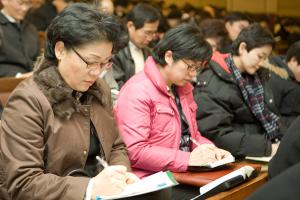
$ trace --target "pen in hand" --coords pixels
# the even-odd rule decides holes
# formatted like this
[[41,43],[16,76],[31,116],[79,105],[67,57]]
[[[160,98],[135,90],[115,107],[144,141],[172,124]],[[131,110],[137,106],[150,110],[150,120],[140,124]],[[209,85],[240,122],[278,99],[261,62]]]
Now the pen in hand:
[[102,158],[100,156],[96,156],[97,161],[105,168],[107,168],[109,166],[107,162]]
[[191,136],[190,139],[196,146],[200,146],[201,144],[193,138]]

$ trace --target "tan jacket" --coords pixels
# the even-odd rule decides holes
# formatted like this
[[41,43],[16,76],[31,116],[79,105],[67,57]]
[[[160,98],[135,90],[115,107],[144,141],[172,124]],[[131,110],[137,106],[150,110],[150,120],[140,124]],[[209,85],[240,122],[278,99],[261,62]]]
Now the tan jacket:
[[[113,117],[109,91],[108,87],[102,80],[98,80],[86,93],[87,97],[86,105],[80,105],[72,95],[73,91],[62,80],[55,67],[42,67],[35,72],[34,76],[22,82],[12,94],[3,113],[0,131],[0,157],[1,161],[0,172],[1,175],[0,180],[4,181],[7,189],[13,200],[23,200],[62,199],[64,200],[73,199],[83,200],[89,178],[83,177],[76,177],[64,176],[74,169],[83,169],[88,155],[90,141],[90,118],[92,121],[98,134],[98,137],[104,150],[106,160],[111,164],[122,164],[130,168],[127,152],[119,135],[115,121]],[[0,199],[4,198],[3,187]]]

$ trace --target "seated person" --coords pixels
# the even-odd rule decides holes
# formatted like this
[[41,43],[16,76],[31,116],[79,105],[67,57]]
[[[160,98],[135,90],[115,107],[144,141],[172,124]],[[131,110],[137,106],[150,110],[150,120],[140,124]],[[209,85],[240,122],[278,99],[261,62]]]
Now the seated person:
[[[53,5],[53,0],[45,0],[45,1],[39,8],[30,10],[29,11],[26,16],[26,20],[27,20],[34,25],[40,31],[46,31],[46,29],[49,25],[53,19],[57,14],[57,10],[54,4]],[[68,2],[68,0],[66,0],[64,1]]]
[[274,105],[272,93],[265,83],[266,69],[259,70],[261,65],[271,53],[274,42],[272,35],[258,24],[253,24],[247,28],[243,29],[237,39],[234,41],[232,54],[221,54],[217,51],[213,56],[209,66],[203,72],[198,75],[194,92],[195,100],[198,105],[197,118],[198,126],[201,133],[206,137],[213,141],[218,147],[226,149],[236,156],[240,157],[247,156],[268,156],[276,152],[278,144],[271,144],[280,137],[279,117],[274,113],[276,109]]
[[[186,172],[188,165],[196,164],[203,164],[230,155],[228,152],[218,148],[210,141],[202,136],[197,129],[196,120],[196,112],[197,106],[194,101],[192,93],[193,88],[190,82],[207,62],[210,58],[212,51],[210,46],[202,37],[198,28],[192,25],[182,25],[168,31],[163,38],[154,48],[153,56],[149,56],[145,63],[144,70],[132,77],[123,87],[120,92],[115,109],[115,114],[121,134],[128,149],[130,159],[133,171],[138,177],[144,177],[162,170],[169,170],[175,172]],[[198,147],[192,143],[193,138],[200,143]]]
[[286,131],[285,135],[282,139],[282,141],[275,156],[272,159],[269,164],[269,168],[268,169],[269,173],[269,177],[272,178],[276,176],[284,171],[290,167],[300,162],[300,136],[299,132],[300,124],[300,117],[297,117],[291,125]]
[[269,178],[268,182],[250,197],[249,199],[253,200],[264,199],[272,199],[276,200],[287,199],[298,199],[300,194],[299,193],[299,188],[300,180],[298,176],[300,172],[300,136],[299,132],[300,126],[300,117],[297,117],[293,122],[286,132],[281,142],[277,152],[270,162],[268,168],[268,172]]
[[300,186],[300,180],[298,176],[300,173],[300,164],[298,161],[298,163],[289,168],[282,173],[277,176],[273,179],[270,180],[261,187],[247,198],[247,200],[268,200],[266,199],[275,200],[289,199],[288,200],[298,199],[300,195],[299,184]]
[[288,72],[288,78],[286,79],[282,78],[274,73],[273,72],[269,81],[269,84],[274,94],[274,100],[277,107],[281,116],[282,120],[286,127],[289,127],[295,118],[300,115],[300,82],[300,41],[299,41],[291,45],[286,54],[286,56],[274,56],[269,59],[270,63],[280,67]]
[[126,26],[127,26],[129,41],[128,45],[124,48],[120,50],[117,54],[113,56],[113,72],[114,78],[117,82],[120,89],[126,81],[136,73],[143,70],[144,64],[145,59],[150,55],[150,50],[147,45],[152,41],[157,30],[159,25],[160,14],[157,9],[147,4],[139,3],[128,13]]
[[219,51],[230,42],[231,45],[231,41],[229,39],[228,33],[225,27],[225,24],[223,20],[217,19],[206,19],[200,22],[199,25],[199,26],[203,35],[203,36],[210,45],[212,46],[213,52],[215,51]]
[[[119,134],[113,115],[109,89],[103,80],[98,78],[100,73],[111,65],[112,52],[117,50],[124,31],[112,16],[107,16],[98,12],[96,8],[92,8],[83,4],[73,4],[60,13],[52,22],[49,27],[47,33],[45,54],[37,63],[33,76],[22,82],[12,93],[3,113],[0,130],[0,166],[2,195],[4,186],[11,198],[15,200],[32,199],[70,199],[79,200],[91,198],[95,199],[96,195],[110,195],[120,193],[127,184],[134,181],[136,177],[127,171],[131,169],[125,146]],[[96,156],[104,159],[111,165],[103,169],[97,161]]]
[[36,59],[38,55],[40,50],[38,33],[35,27],[23,20],[27,12],[31,5],[31,0],[2,0],[3,8],[0,13],[0,77],[14,76],[18,75],[32,71],[33,63]]
[[241,12],[229,12],[224,16],[225,26],[229,36],[229,38],[231,42],[228,42],[227,45],[221,46],[223,47],[219,50],[223,53],[227,53],[231,52],[231,45],[233,41],[237,38],[242,29],[243,29],[247,27],[250,25],[250,18],[245,14]]

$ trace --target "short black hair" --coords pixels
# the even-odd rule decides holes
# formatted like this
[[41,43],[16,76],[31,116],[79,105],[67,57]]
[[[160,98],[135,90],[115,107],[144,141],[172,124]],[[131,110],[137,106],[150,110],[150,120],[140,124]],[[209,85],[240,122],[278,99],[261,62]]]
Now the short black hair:
[[44,55],[46,59],[53,61],[57,61],[54,50],[56,42],[60,41],[64,42],[66,48],[69,49],[72,47],[76,47],[80,46],[96,41],[107,41],[113,43],[113,52],[117,51],[121,48],[126,45],[126,32],[122,25],[112,16],[107,15],[99,12],[95,6],[85,4],[81,3],[76,3],[69,6],[55,17],[50,24],[47,30],[46,39],[46,43]]
[[289,48],[286,54],[286,61],[288,62],[294,57],[295,57],[299,65],[300,63],[300,41],[296,41],[298,42],[293,43]]
[[133,7],[133,8],[127,15],[127,21],[132,21],[136,29],[139,29],[143,27],[145,23],[152,23],[160,20],[160,12],[154,7],[148,4],[142,3],[140,3]]
[[231,12],[227,13],[224,17],[225,24],[227,22],[232,23],[238,21],[248,21],[250,23],[252,21],[248,15],[244,13],[240,12]]
[[152,53],[154,60],[158,63],[163,66],[167,64],[164,57],[167,51],[172,51],[173,59],[175,60],[186,59],[196,61],[209,61],[212,55],[212,49],[208,42],[206,42],[201,33],[198,27],[194,24],[182,24],[166,32],[164,36],[160,41],[154,48]]
[[275,41],[271,32],[268,30],[264,28],[257,23],[254,23],[249,26],[243,29],[238,36],[237,39],[233,41],[232,46],[232,54],[238,56],[239,54],[239,47],[242,42],[245,42],[247,46],[246,47],[247,51],[251,51],[252,49],[261,47],[265,45],[271,45],[273,48],[275,45]]

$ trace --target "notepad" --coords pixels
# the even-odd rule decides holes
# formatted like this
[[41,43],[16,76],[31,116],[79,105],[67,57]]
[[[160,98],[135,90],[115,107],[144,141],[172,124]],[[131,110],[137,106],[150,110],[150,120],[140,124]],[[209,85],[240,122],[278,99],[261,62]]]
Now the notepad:
[[229,156],[228,156],[220,160],[218,160],[214,162],[208,163],[201,165],[189,165],[188,168],[189,171],[198,171],[205,170],[214,169],[224,166],[229,163],[231,163],[235,161],[235,158],[231,155]]
[[250,160],[262,162],[269,162],[272,158],[272,156],[262,157],[258,157],[246,156],[245,158],[246,160]]
[[240,184],[256,176],[258,174],[257,173],[253,167],[249,166],[245,166],[243,167],[238,169],[211,182],[199,188],[200,195],[192,199],[196,199],[201,196],[206,198],[210,196],[214,195],[220,192],[227,190]]
[[101,200],[116,199],[135,196],[157,191],[177,185],[178,185],[178,183],[173,176],[173,174],[169,171],[165,171],[167,172],[158,172],[143,179],[133,184],[129,184],[124,190],[123,192],[117,195],[107,196],[101,196],[100,198]]

